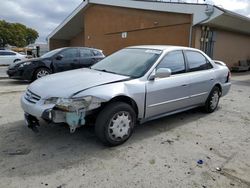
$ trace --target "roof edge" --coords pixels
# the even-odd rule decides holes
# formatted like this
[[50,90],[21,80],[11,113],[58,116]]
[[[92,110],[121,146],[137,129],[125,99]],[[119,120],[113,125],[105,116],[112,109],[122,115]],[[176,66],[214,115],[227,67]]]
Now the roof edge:
[[[227,15],[235,17],[242,20],[249,21],[250,24],[250,18],[217,6],[213,5],[204,4],[188,3],[182,3],[166,2],[156,1],[148,0],[150,1],[136,0],[126,0],[128,1],[122,0],[83,0],[83,2],[67,17],[48,35],[47,39],[53,38],[54,35],[58,32],[72,19],[89,4],[96,4],[110,6],[130,8],[145,10],[168,12],[176,13],[189,14],[193,15],[192,25],[206,24],[207,23],[223,14],[227,14]],[[209,6],[213,7],[213,11],[211,15],[208,15],[206,11],[208,10]]]
[[47,39],[49,39],[53,37],[53,35],[54,35],[62,28],[76,15],[84,8],[87,6],[88,2],[88,0],[83,0],[83,1],[78,7],[74,9],[72,13],[61,22],[47,37]]

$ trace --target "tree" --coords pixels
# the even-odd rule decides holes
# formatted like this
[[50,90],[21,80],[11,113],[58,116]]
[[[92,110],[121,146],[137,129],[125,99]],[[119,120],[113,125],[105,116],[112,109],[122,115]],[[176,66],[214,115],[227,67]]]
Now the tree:
[[37,31],[31,28],[29,28],[22,24],[18,23],[9,23],[4,20],[0,20],[0,46],[4,47],[7,44],[19,47],[23,47],[35,42],[39,35]]

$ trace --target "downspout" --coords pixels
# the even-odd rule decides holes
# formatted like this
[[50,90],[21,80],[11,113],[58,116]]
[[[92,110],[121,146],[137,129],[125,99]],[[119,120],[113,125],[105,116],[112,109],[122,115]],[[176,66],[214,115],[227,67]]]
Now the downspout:
[[190,29],[189,33],[190,31],[189,36],[189,47],[192,47],[192,37],[193,27],[191,23],[190,28]]
[[[210,19],[214,12],[214,6],[212,5],[207,4],[205,11],[205,13],[207,16],[206,18],[195,24],[198,25]],[[191,48],[192,42],[192,33],[193,27],[191,24],[190,28],[189,41],[189,45]],[[204,39],[203,41],[205,41]]]

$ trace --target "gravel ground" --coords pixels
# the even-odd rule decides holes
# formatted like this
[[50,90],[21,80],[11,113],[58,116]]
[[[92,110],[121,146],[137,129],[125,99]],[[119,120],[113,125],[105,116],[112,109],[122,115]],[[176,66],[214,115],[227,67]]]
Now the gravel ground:
[[[26,89],[27,83],[20,82],[7,79],[0,80],[0,187],[56,187],[60,188],[67,187],[151,187],[199,187],[203,188],[210,187],[241,187],[245,188],[250,187],[250,89],[250,74],[243,73],[233,77],[233,84],[230,94],[220,100],[219,110],[211,114],[206,114],[197,109],[146,123],[136,127],[134,134],[128,142],[118,147],[109,148],[102,146],[95,136],[92,127],[84,127],[71,134],[67,128],[63,126],[47,125],[43,124],[40,128],[40,134],[35,134],[24,126],[23,115],[19,102],[22,91]],[[197,160],[202,160],[203,164],[197,164]]]

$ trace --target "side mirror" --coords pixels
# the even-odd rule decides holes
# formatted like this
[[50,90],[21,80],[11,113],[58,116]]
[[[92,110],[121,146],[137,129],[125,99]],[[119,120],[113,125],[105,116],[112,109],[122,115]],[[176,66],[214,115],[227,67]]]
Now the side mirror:
[[56,60],[60,60],[63,59],[63,55],[59,54],[56,56]]
[[150,75],[149,80],[154,80],[156,78],[164,78],[172,76],[171,75],[171,69],[167,68],[161,68],[157,69],[154,73]]

